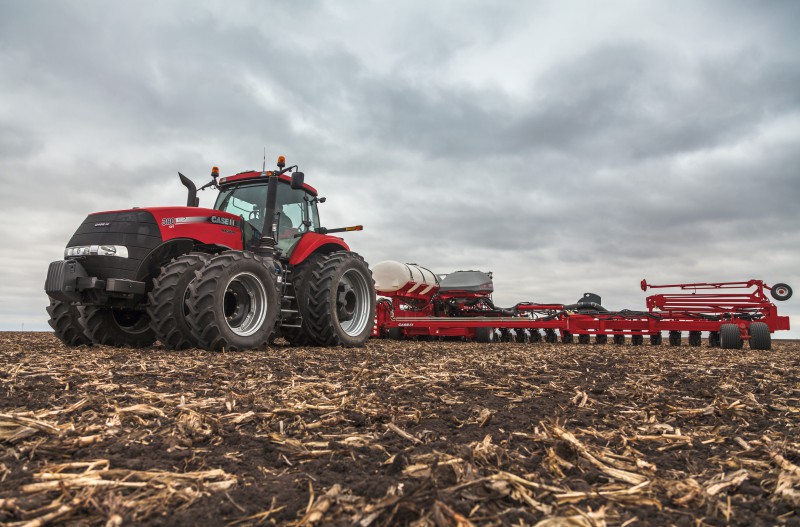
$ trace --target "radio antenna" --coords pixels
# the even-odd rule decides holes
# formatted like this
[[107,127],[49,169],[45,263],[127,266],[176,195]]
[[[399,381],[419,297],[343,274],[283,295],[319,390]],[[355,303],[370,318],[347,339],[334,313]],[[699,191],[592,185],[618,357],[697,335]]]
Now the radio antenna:
[[264,147],[263,159],[262,170],[262,176],[265,176],[266,172],[265,167],[266,169],[266,147]]

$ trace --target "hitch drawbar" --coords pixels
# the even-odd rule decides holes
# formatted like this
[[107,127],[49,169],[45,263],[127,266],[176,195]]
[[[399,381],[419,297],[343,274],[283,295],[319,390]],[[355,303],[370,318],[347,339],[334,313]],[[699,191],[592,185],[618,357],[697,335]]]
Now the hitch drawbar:
[[373,337],[400,339],[406,338],[453,337],[488,342],[495,340],[523,342],[573,343],[577,335],[578,343],[589,344],[592,334],[598,344],[605,344],[610,336],[615,344],[624,344],[628,337],[633,345],[642,345],[646,335],[654,346],[662,343],[662,332],[667,331],[670,345],[681,346],[683,333],[687,331],[689,346],[700,346],[702,333],[707,332],[709,346],[736,349],[748,341],[752,349],[766,350],[771,348],[771,332],[789,329],[789,316],[779,316],[776,307],[766,295],[767,289],[775,300],[788,300],[792,293],[788,285],[779,283],[771,286],[760,280],[731,282],[652,285],[643,280],[641,284],[643,291],[652,288],[676,288],[683,292],[652,295],[646,298],[647,311],[620,310],[611,312],[601,305],[599,296],[587,292],[576,304],[548,304],[522,302],[510,308],[496,308],[491,298],[493,287],[491,274],[477,271],[460,271],[446,275],[438,275],[418,265],[395,262],[382,262],[373,267],[377,293],[384,298],[378,301]]
[[89,291],[105,292],[109,294],[126,296],[135,295],[143,295],[145,291],[145,282],[115,278],[110,278],[105,280],[89,276],[84,267],[77,260],[62,260],[52,262],[49,267],[45,284],[45,291],[52,298],[68,303],[85,301],[83,293]]

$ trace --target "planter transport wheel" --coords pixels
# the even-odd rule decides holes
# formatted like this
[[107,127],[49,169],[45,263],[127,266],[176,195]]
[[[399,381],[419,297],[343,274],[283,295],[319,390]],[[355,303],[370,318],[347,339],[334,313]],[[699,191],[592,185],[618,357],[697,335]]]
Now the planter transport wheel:
[[394,340],[403,340],[403,334],[401,328],[397,327],[393,327],[388,329],[387,335],[389,339]]
[[720,330],[720,346],[724,349],[741,349],[743,344],[739,327],[735,324],[726,323],[721,325]]
[[750,336],[749,343],[751,349],[756,350],[771,350],[771,338],[769,326],[763,322],[752,322],[749,327],[749,332]]
[[780,301],[784,301],[789,299],[792,295],[792,288],[788,285],[783,283],[779,283],[772,286],[771,291],[771,296],[775,299]]
[[494,328],[478,327],[475,331],[475,340],[480,343],[491,343],[495,341],[495,333]]

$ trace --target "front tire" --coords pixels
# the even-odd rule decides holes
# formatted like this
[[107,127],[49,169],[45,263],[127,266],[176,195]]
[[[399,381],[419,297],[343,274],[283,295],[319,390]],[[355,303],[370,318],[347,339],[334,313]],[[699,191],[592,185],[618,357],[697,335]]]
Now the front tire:
[[92,345],[92,339],[87,335],[83,320],[83,308],[79,306],[57,300],[51,299],[50,305],[47,307],[47,311],[50,316],[48,323],[53,329],[56,336],[60,340],[67,346],[73,347],[85,345]]
[[[323,346],[334,346],[357,347],[363,346],[372,333],[375,316],[375,306],[376,298],[372,274],[363,258],[353,252],[336,252],[325,256],[316,263],[307,279],[307,321],[304,319],[304,326],[309,336],[316,343]],[[301,306],[305,299],[299,298]]]
[[155,332],[150,328],[149,317],[146,312],[132,309],[118,309],[109,307],[93,306],[85,306],[85,319],[87,333],[95,344],[119,347],[141,348],[151,346],[156,340]]
[[198,341],[186,319],[188,312],[187,300],[188,294],[188,286],[196,277],[195,273],[204,267],[210,261],[210,256],[204,253],[190,253],[176,258],[166,265],[162,267],[161,272],[154,280],[153,290],[149,293],[147,310],[150,320],[150,325],[158,340],[166,347],[172,349],[184,349],[198,346]]
[[263,258],[246,251],[227,251],[209,259],[208,263],[198,271],[197,277],[189,283],[189,293],[187,321],[200,346],[207,350],[220,351],[224,349],[230,351],[267,348],[275,330],[276,322],[281,309],[277,285],[277,278],[273,260],[269,258]]

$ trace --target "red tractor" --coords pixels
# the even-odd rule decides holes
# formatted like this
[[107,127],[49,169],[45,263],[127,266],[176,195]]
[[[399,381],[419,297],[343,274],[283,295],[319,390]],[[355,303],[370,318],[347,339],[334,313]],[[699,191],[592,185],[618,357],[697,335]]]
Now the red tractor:
[[294,166],[287,168],[281,155],[277,171],[249,171],[221,178],[215,166],[211,181],[199,190],[211,187],[220,190],[213,209],[199,208],[195,183],[179,174],[188,191],[187,207],[138,208],[90,214],[69,241],[62,260],[51,262],[44,287],[51,300],[48,321],[64,344],[71,346],[91,344],[145,348],[158,340],[166,347],[177,349],[199,347],[209,350],[238,350],[263,348],[281,336],[294,345],[361,346],[372,333],[375,314],[374,283],[367,262],[331,233],[360,230],[361,226],[333,229],[321,228],[317,205],[325,201]]

